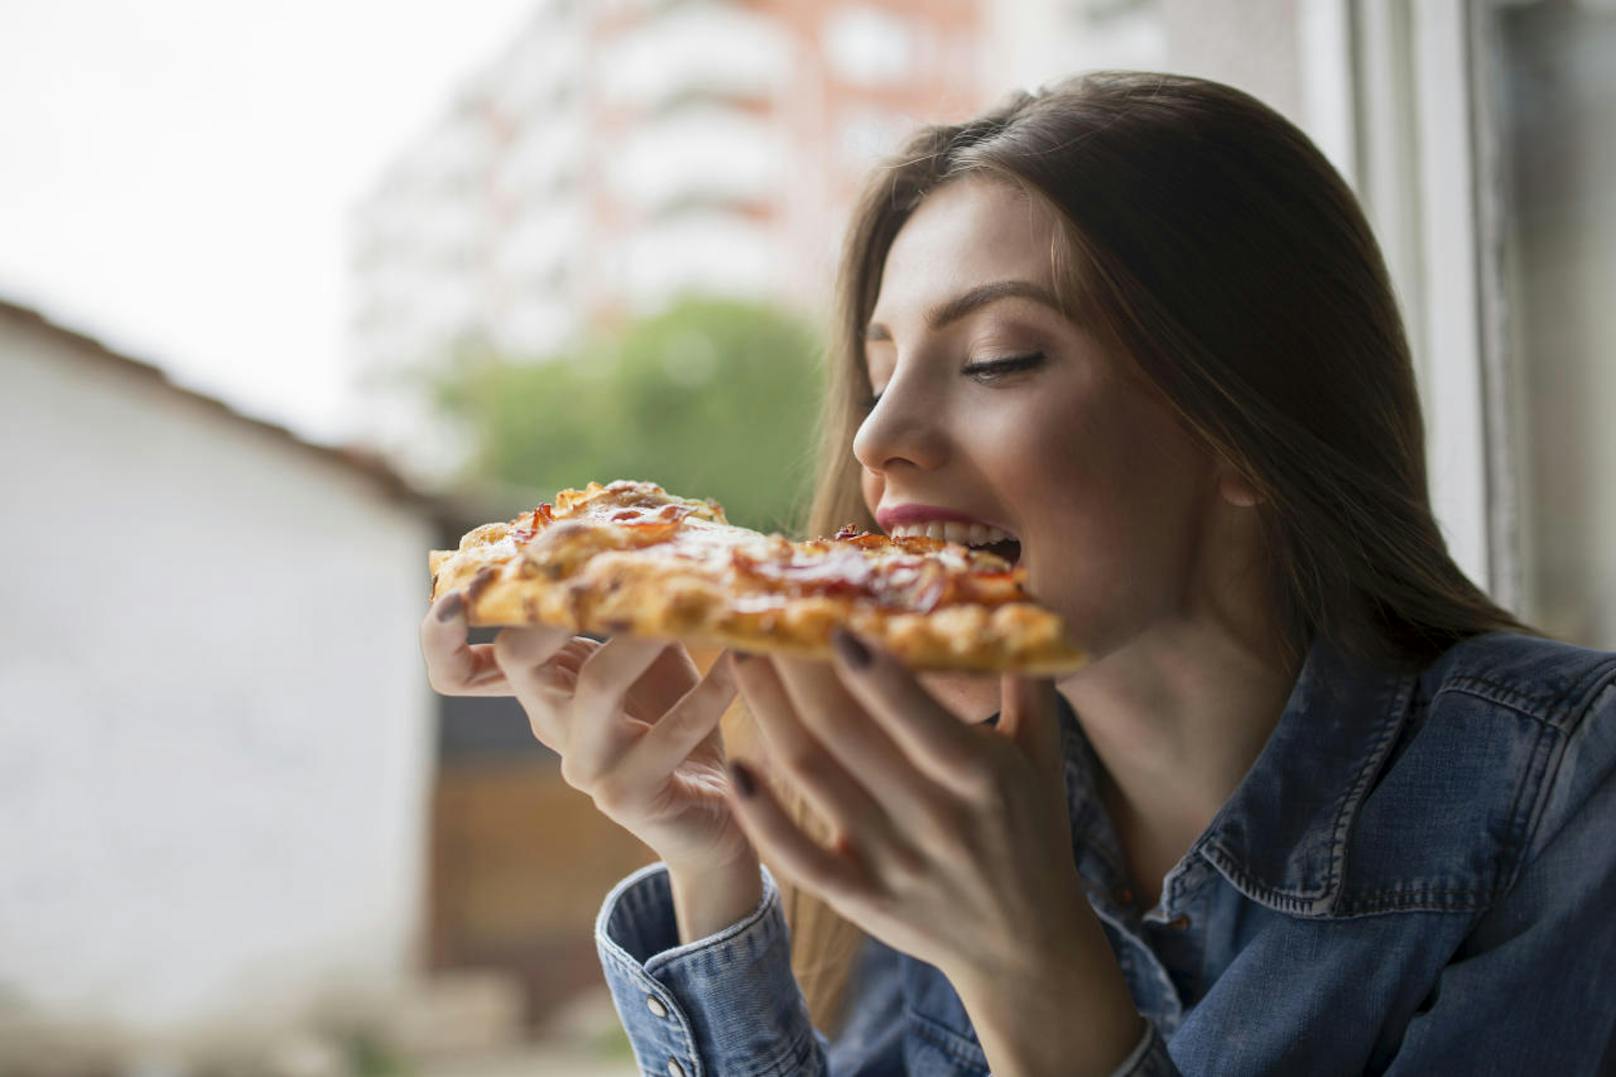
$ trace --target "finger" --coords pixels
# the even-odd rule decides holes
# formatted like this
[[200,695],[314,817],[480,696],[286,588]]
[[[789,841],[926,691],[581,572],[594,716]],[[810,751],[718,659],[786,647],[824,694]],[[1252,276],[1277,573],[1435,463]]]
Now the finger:
[[[850,694],[836,671],[821,661],[781,659],[777,663],[788,695],[806,727],[871,795],[883,806],[890,819],[902,821],[906,829],[926,837],[956,833],[959,823],[957,812],[950,810],[948,789],[922,767],[886,732],[862,702]],[[935,708],[941,706],[921,692],[922,704]]]
[[672,772],[700,744],[712,733],[737,693],[732,667],[729,661],[721,657],[701,680],[658,720],[649,732],[631,750],[621,767],[626,782],[647,784]]
[[547,686],[550,674],[548,667],[559,657],[563,649],[573,643],[574,637],[563,629],[544,627],[511,627],[500,630],[492,645],[494,656],[500,668],[519,696]]
[[568,657],[580,662],[576,655],[580,641],[562,629],[544,628],[505,628],[500,631],[490,649],[510,689],[527,714],[533,733],[539,741],[558,753],[565,753],[567,746],[566,730],[559,719],[558,707],[570,694]]
[[773,661],[760,656],[736,657],[735,676],[749,706],[771,762],[785,773],[836,832],[849,835],[858,831],[864,841],[897,844],[887,810],[864,785],[859,783],[804,725]]
[[452,591],[439,598],[430,608],[420,627],[420,645],[427,667],[429,683],[435,691],[449,696],[510,695],[512,691],[487,644],[469,645],[464,593],[460,591]]
[[862,642],[850,632],[839,628],[833,636],[834,668],[847,692],[875,721],[876,726],[902,749],[912,762],[934,780],[957,792],[972,794],[981,792],[984,780],[991,780],[984,751],[984,738],[945,709],[920,686],[914,674],[889,655]]
[[624,710],[631,716],[651,723],[669,707],[667,701],[670,697],[687,692],[699,682],[702,675],[688,651],[682,644],[672,643],[661,652],[648,670],[629,690],[624,700]]
[[762,858],[779,868],[788,878],[828,898],[847,900],[866,896],[874,892],[872,883],[856,856],[838,855],[814,842],[785,812],[772,792],[752,769],[737,761],[730,764],[733,810],[744,831]]
[[568,749],[564,756],[568,780],[587,785],[612,768],[633,741],[636,726],[643,731],[645,724],[624,714],[625,698],[633,686],[671,645],[668,641],[617,635],[600,646],[579,669],[569,721]]
[[996,733],[1006,737],[1023,751],[1042,775],[1062,777],[1064,773],[1058,702],[1053,680],[1046,678],[1030,678],[1006,673],[1001,681],[1002,710]]

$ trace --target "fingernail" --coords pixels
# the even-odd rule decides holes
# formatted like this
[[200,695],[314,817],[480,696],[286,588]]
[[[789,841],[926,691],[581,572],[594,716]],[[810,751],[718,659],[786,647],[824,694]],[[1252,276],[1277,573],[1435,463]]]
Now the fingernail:
[[756,780],[750,769],[738,761],[731,761],[728,767],[731,781],[739,795],[744,798],[749,798],[756,793]]
[[833,646],[846,664],[855,669],[863,669],[869,666],[873,657],[866,646],[851,633],[840,627],[833,631],[832,640]]
[[754,653],[741,650],[732,650],[733,660],[737,663],[744,663],[752,660],[755,656]]
[[461,614],[464,608],[464,596],[457,591],[441,606],[437,614],[437,619],[441,622],[448,622]]

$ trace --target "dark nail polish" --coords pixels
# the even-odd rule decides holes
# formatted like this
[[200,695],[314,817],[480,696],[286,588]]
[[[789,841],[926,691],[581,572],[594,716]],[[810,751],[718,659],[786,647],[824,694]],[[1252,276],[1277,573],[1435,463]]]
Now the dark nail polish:
[[743,664],[752,660],[755,656],[753,653],[741,650],[732,650],[733,661],[739,664]]
[[438,612],[437,619],[441,622],[447,622],[460,615],[463,611],[465,603],[464,596],[457,592],[450,597],[442,606]]
[[738,761],[734,761],[729,764],[729,773],[733,784],[737,792],[744,798],[750,798],[756,792],[756,780],[748,767]]
[[846,664],[855,669],[863,669],[869,666],[872,660],[872,655],[866,646],[851,633],[838,627],[833,634],[832,643]]

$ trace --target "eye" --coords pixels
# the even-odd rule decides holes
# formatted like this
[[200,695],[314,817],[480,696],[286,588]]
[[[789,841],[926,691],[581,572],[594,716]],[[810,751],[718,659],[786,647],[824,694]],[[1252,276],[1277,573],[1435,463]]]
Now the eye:
[[[962,373],[982,383],[990,383],[1009,375],[1034,369],[1041,365],[1047,357],[1042,351],[1018,355],[971,361],[961,368]],[[879,403],[883,394],[877,392],[868,395],[860,402],[864,412],[872,411]]]
[[963,373],[981,382],[991,382],[1007,375],[1036,368],[1044,362],[1045,354],[1041,351],[1020,355],[974,361],[966,364],[962,369]]

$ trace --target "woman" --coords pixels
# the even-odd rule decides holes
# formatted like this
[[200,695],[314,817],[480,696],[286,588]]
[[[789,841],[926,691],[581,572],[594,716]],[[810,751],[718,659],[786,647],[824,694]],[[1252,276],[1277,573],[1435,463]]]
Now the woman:
[[[854,520],[890,531],[948,520],[986,523],[1014,536],[1034,594],[1065,616],[1093,662],[1060,682],[915,675],[847,635],[830,664],[733,655],[700,680],[682,649],[622,637],[600,644],[541,629],[503,632],[488,649],[469,648],[454,595],[429,613],[422,635],[435,686],[456,692],[481,673],[520,699],[569,780],[663,857],[617,886],[603,907],[597,937],[609,984],[645,1072],[736,1074],[1595,1072],[1610,1060],[1616,931],[1608,900],[1616,891],[1616,657],[1537,639],[1474,587],[1450,561],[1429,507],[1418,404],[1407,346],[1379,253],[1352,195],[1304,135],[1257,101],[1224,86],[1186,78],[1105,73],[1014,100],[967,124],[927,128],[873,178],[855,214],[845,255],[814,533]],[[725,761],[716,722],[738,687],[763,739],[768,775]],[[790,884],[796,975],[774,874],[759,868],[759,854]]]

